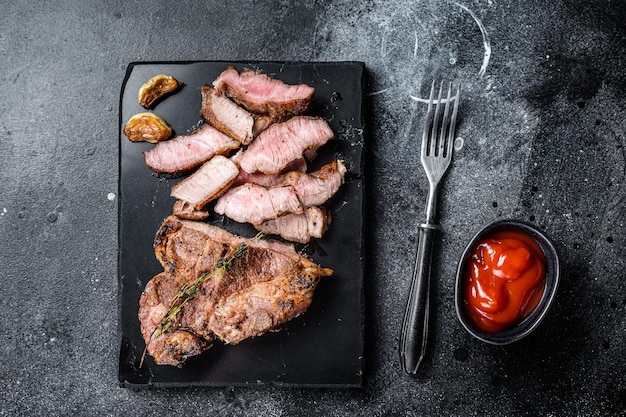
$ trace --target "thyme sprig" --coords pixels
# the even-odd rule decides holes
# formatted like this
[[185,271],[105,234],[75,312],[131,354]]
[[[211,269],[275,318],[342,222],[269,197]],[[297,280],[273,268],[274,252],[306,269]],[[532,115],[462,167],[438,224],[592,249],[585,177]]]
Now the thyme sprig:
[[[183,284],[175,296],[170,301],[168,305],[169,309],[152,332],[149,341],[155,340],[168,330],[177,321],[177,316],[195,297],[199,291],[204,296],[204,291],[202,284],[214,277],[229,271],[232,267],[235,261],[246,255],[250,243],[262,238],[266,235],[260,232],[247,243],[242,242],[237,245],[228,256],[219,258],[210,272],[205,272],[201,274],[195,279],[193,283],[187,283]],[[147,351],[148,343],[144,349],[139,366],[141,367]]]

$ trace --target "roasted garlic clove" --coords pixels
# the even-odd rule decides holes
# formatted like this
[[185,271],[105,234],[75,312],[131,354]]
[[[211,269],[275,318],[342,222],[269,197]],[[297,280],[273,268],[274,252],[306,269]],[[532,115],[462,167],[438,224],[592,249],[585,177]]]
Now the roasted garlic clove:
[[132,141],[144,141],[154,143],[168,139],[172,134],[172,129],[163,119],[154,113],[145,112],[143,113],[138,113],[130,118],[124,128],[124,134]]
[[142,85],[138,93],[138,103],[145,108],[152,108],[156,103],[158,101],[167,95],[173,93],[179,89],[183,84],[171,76],[159,74],[153,77]]

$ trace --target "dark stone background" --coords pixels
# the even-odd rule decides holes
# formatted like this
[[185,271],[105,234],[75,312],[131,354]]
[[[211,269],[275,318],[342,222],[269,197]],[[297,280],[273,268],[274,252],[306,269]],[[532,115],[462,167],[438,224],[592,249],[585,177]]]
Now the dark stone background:
[[[20,0],[4,4],[0,16],[0,233],[2,276],[0,288],[0,415],[244,415],[267,416],[318,415],[599,416],[626,415],[626,231],[623,227],[626,213],[626,3],[612,0],[442,1],[206,1],[62,1],[34,3]],[[366,286],[365,294],[366,346],[364,389],[347,390],[262,387],[133,391],[117,387],[117,285],[118,109],[120,89],[128,62],[161,60],[239,60],[364,61],[368,74],[365,96],[368,180]],[[508,347],[491,347],[469,337],[455,318],[453,292],[455,266],[466,242],[484,224],[499,218],[516,218],[537,224],[552,237],[562,256],[563,276],[556,302],[543,324],[529,337]],[[437,249],[433,290],[433,334],[424,368],[416,379],[403,375],[398,362],[398,336],[414,254],[416,224],[422,219],[427,185],[419,160],[419,136],[412,124],[420,124],[425,108],[410,97],[424,96],[433,77],[463,82],[456,155],[441,192],[440,218],[445,230]],[[476,17],[483,24],[492,53],[484,74],[480,74],[485,48]]]

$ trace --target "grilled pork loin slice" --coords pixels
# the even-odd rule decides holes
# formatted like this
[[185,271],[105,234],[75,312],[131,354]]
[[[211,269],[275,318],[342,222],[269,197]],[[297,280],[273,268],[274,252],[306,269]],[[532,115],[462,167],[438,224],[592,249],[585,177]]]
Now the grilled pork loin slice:
[[171,196],[190,203],[196,209],[200,209],[209,202],[224,193],[231,185],[237,177],[239,170],[237,166],[227,158],[220,155],[216,155],[212,159],[205,163],[195,172],[188,177],[174,185],[171,190]]
[[280,80],[272,78],[265,74],[249,69],[245,69],[240,73],[233,67],[229,67],[219,75],[212,84],[218,91],[222,91],[236,102],[254,113],[268,114],[278,119],[285,119],[292,116],[301,114],[307,110],[314,94],[314,89],[306,84],[289,85]]
[[223,214],[237,222],[258,225],[265,221],[275,219],[287,213],[302,214],[303,208],[321,205],[334,195],[343,183],[346,168],[342,161],[334,160],[317,171],[309,174],[297,171],[292,171],[282,175],[262,174],[244,174],[242,179],[241,170],[237,181],[247,179],[253,181],[230,189],[218,199],[214,209],[219,214]]
[[248,183],[243,185],[230,189],[218,199],[214,209],[216,213],[225,215],[235,221],[241,223],[250,223],[254,225],[259,224],[267,220],[276,218],[284,214],[291,213],[303,213],[303,208],[293,187],[289,186],[268,188],[251,183]]
[[222,94],[209,85],[203,85],[201,89],[202,99],[200,114],[203,119],[220,131],[243,144],[247,144],[251,142],[254,137],[253,132],[255,122],[253,117],[250,113]]
[[[241,169],[240,170],[239,174],[233,185],[233,187],[245,184],[246,183],[252,183],[266,187],[269,187],[277,185],[280,178],[279,174],[265,174],[260,172],[248,173]],[[307,168],[307,161],[303,158],[299,158],[289,163],[283,170],[284,174],[291,171],[306,172]],[[243,150],[241,150],[229,159],[239,166],[240,161],[243,156]]]
[[303,172],[293,171],[279,176],[276,186],[292,186],[294,189],[302,205],[306,207],[320,205],[325,202],[335,194],[343,183],[346,171],[346,167],[341,160],[334,160],[318,170],[308,174]]
[[149,151],[143,152],[143,156],[148,167],[154,172],[176,174],[183,173],[192,169],[207,161],[216,155],[222,155],[226,154],[230,151],[239,147],[240,143],[231,138],[207,124],[187,135],[181,135],[167,141],[160,142]]
[[303,214],[286,214],[275,219],[266,221],[255,227],[262,232],[268,234],[278,235],[285,239],[293,242],[308,243],[311,238],[321,238],[328,229],[330,225],[332,217],[329,211],[322,207],[313,206],[306,208]]
[[258,171],[267,174],[273,174],[280,173],[290,162],[301,158],[305,151],[318,148],[334,137],[333,132],[326,121],[317,117],[295,116],[285,122],[273,124],[259,135],[250,145],[241,158],[240,167],[249,174]]
[[[189,357],[200,353],[210,347],[216,336],[224,342],[234,344],[246,338],[257,336],[269,330],[274,330],[306,310],[310,305],[315,288],[320,277],[332,275],[333,270],[323,268],[297,253],[293,246],[272,240],[256,240],[239,237],[217,227],[201,222],[182,220],[170,215],[164,222],[157,232],[154,243],[156,256],[165,269],[148,283],[140,299],[139,317],[142,334],[147,346],[147,353],[153,357],[157,364],[180,365]],[[170,303],[184,284],[192,284],[202,273],[212,273],[220,260],[231,255],[237,246],[242,243],[248,246],[242,257],[234,260],[231,267],[223,273],[215,274],[203,283],[193,298],[178,314],[171,327],[155,339],[155,331],[159,323],[168,311]]]

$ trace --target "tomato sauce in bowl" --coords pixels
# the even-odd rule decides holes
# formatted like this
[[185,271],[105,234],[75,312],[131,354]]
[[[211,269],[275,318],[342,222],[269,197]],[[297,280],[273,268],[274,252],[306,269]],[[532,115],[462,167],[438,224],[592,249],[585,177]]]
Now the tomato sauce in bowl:
[[530,225],[516,221],[508,220],[494,223],[486,227],[477,234],[465,250],[458,268],[456,288],[456,301],[457,315],[465,328],[474,336],[484,341],[494,344],[504,344],[513,342],[525,336],[535,329],[546,314],[555,294],[559,277],[559,263],[557,253],[549,239],[540,231]]

